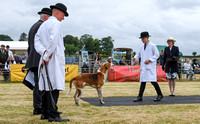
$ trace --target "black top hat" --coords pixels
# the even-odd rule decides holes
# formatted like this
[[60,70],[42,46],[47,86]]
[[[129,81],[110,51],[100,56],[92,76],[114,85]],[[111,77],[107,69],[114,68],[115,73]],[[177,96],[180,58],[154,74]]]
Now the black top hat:
[[43,8],[39,13],[38,11],[39,16],[41,14],[47,14],[51,16],[52,14],[52,10],[48,8]]
[[144,31],[146,32],[143,32],[141,33],[139,38],[151,37],[148,32]]
[[54,9],[54,8],[59,10],[63,12],[65,15],[65,16],[69,16],[68,11],[67,13],[67,8],[64,4],[60,3],[55,4],[57,5],[51,5],[50,8],[53,9]]

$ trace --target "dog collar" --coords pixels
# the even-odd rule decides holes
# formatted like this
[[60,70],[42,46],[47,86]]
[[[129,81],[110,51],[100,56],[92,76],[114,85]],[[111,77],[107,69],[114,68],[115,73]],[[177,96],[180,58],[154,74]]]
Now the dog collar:
[[106,74],[100,71],[104,76]]

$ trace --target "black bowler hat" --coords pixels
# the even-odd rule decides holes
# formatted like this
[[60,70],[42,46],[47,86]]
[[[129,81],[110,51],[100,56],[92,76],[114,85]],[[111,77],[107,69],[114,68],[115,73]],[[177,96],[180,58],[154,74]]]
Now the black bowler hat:
[[57,5],[51,5],[50,7],[53,11],[54,8],[59,10],[63,12],[65,15],[65,16],[69,16],[68,11],[67,13],[67,8],[64,4],[60,3],[55,4]]
[[41,14],[47,14],[51,16],[52,14],[52,10],[48,8],[43,8],[39,13],[38,11],[39,16]]
[[144,31],[146,32],[143,32],[141,33],[139,38],[142,38],[151,37],[148,32]]

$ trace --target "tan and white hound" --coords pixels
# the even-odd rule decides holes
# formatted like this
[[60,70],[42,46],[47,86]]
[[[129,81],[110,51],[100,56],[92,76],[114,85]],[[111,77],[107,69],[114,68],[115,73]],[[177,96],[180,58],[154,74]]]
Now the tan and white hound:
[[72,79],[71,78],[70,85],[70,89],[69,91],[66,95],[66,96],[71,92],[72,88],[72,83],[74,84],[76,88],[76,93],[75,91],[74,98],[75,102],[77,105],[81,105],[79,101],[82,94],[83,94],[84,88],[86,86],[90,86],[96,89],[98,94],[99,100],[101,104],[106,104],[103,102],[102,87],[105,82],[105,78],[104,80],[106,72],[111,66],[111,64],[110,63],[106,63],[102,65],[98,71],[99,72],[93,73],[87,73],[79,75]]

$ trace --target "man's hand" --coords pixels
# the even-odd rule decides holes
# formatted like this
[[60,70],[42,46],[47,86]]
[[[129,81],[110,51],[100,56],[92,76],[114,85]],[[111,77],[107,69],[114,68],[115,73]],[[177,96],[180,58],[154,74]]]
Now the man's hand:
[[147,60],[143,63],[146,64],[148,64],[152,61],[148,60]]
[[45,65],[45,62],[47,66],[48,62],[48,61],[43,60],[42,63],[42,65]]
[[133,62],[135,62],[135,58],[133,58]]

